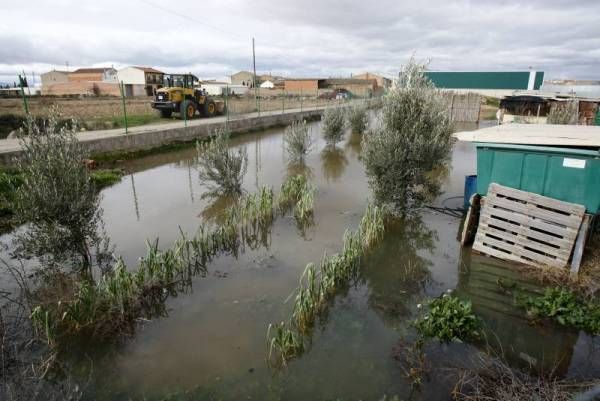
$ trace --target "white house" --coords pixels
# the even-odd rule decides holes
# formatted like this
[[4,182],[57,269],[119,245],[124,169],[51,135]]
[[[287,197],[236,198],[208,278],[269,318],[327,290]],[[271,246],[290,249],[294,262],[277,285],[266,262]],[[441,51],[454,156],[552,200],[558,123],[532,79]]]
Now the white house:
[[209,95],[214,96],[220,96],[225,94],[228,89],[230,95],[242,95],[247,93],[249,88],[243,85],[230,84],[226,82],[210,81],[205,81],[199,86],[206,90]]
[[273,89],[275,86],[273,82],[269,80],[268,80],[264,82],[260,85],[260,88],[269,89]]
[[117,73],[118,82],[123,82],[125,88],[126,96],[152,96],[156,90],[163,86],[164,73],[153,68],[147,67],[132,66],[121,69]]

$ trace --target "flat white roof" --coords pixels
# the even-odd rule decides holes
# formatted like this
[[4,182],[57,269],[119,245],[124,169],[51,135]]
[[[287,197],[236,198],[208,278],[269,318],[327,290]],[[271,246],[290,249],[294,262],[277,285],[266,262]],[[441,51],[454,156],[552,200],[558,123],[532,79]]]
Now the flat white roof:
[[472,131],[457,132],[453,136],[461,141],[512,144],[554,146],[581,147],[592,147],[596,148],[600,147],[600,126],[572,125],[530,124],[504,124]]

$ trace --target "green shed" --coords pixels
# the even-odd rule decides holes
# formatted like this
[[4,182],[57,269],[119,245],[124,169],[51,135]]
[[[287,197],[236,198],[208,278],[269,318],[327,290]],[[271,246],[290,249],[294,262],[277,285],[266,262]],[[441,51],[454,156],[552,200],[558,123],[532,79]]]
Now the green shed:
[[458,139],[475,142],[477,150],[477,192],[482,195],[486,195],[489,184],[493,182],[506,186],[585,206],[588,213],[595,214],[600,211],[600,127],[586,126],[515,124],[509,124],[454,134]]

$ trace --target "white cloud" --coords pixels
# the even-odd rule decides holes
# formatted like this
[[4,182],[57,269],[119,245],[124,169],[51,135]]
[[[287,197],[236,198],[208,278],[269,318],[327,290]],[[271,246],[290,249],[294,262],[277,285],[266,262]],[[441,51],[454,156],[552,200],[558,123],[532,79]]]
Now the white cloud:
[[393,75],[414,52],[418,58],[432,58],[431,68],[462,70],[522,70],[531,67],[546,71],[548,77],[599,78],[600,52],[600,2],[593,0],[468,1],[423,0],[410,3],[394,0],[372,2],[341,0],[253,0],[233,0],[209,2],[182,0],[174,3],[154,0],[103,1],[75,0],[46,1],[34,0],[25,2],[4,1],[0,6],[0,81],[13,81],[15,75],[21,71],[40,73],[69,62],[70,67],[108,65],[150,65],[169,71],[191,71],[202,77],[216,77],[251,68],[251,36],[257,39],[257,67],[259,71],[301,76],[337,76],[369,70]]

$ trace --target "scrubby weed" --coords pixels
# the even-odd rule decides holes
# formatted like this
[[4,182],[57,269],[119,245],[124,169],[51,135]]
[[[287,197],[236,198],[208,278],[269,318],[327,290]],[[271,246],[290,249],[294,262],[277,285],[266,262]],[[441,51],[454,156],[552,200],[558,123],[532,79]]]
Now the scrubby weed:
[[[345,288],[358,277],[359,259],[383,238],[384,228],[383,212],[381,208],[368,205],[358,230],[354,231],[347,230],[344,235],[344,243],[341,253],[323,257],[318,269],[312,263],[307,265],[295,293],[295,300],[292,313],[289,321],[280,324],[280,329],[295,333],[298,339],[304,341],[304,337],[309,335],[316,319],[321,314],[325,312],[329,301],[340,289]],[[277,348],[278,354],[277,359],[286,360],[297,355],[284,349]],[[267,336],[269,343],[273,342],[271,330],[269,330]],[[269,352],[269,360],[273,359],[272,346]]]
[[529,297],[525,299],[521,299],[520,302],[531,316],[547,318],[551,319],[563,326],[584,330],[594,335],[600,334],[600,303],[585,302],[578,298],[575,293],[567,289],[561,288],[547,288],[542,296],[536,297]]
[[197,143],[198,163],[199,180],[210,190],[203,196],[238,195],[242,194],[242,184],[243,178],[247,170],[248,158],[246,148],[241,148],[236,151],[230,148],[229,141],[229,134],[222,130],[216,132],[212,140],[204,143]]
[[564,103],[557,103],[553,104],[547,117],[547,124],[573,125],[577,124],[578,120],[578,105],[577,101],[568,101]]
[[345,123],[345,109],[341,107],[330,107],[324,110],[322,125],[322,130],[324,138],[328,145],[334,146],[343,139]]
[[472,311],[471,302],[462,300],[450,294],[446,293],[440,297],[435,299],[429,303],[429,309],[427,313],[415,321],[415,326],[422,338],[436,338],[440,341],[444,342],[459,341],[465,341],[481,337],[481,324],[478,318]]
[[312,134],[310,128],[305,121],[295,121],[289,126],[285,130],[283,138],[284,148],[288,155],[289,160],[295,163],[300,162],[304,159],[305,155],[309,153],[313,144]]
[[350,108],[349,109],[347,114],[348,118],[348,123],[353,133],[364,133],[368,126],[368,117],[367,108],[363,105],[357,105]]

